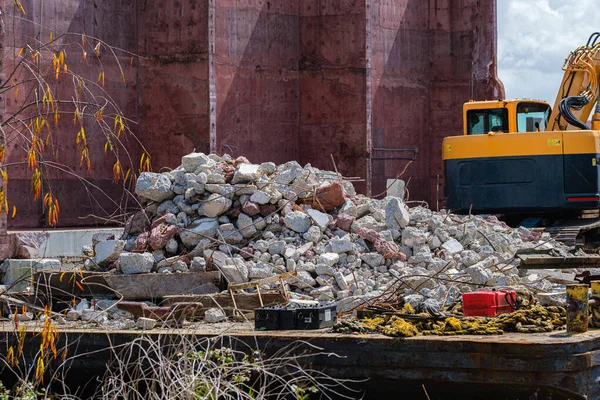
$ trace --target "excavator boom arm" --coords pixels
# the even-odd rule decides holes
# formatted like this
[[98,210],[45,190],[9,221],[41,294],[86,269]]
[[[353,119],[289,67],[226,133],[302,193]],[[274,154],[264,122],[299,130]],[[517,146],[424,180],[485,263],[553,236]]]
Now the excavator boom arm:
[[[600,71],[600,31],[591,35],[586,45],[579,47],[570,53],[562,68],[565,72],[545,131],[560,131],[578,129],[588,129],[585,123],[593,110],[600,97],[599,87]],[[600,113],[597,108],[596,113]]]

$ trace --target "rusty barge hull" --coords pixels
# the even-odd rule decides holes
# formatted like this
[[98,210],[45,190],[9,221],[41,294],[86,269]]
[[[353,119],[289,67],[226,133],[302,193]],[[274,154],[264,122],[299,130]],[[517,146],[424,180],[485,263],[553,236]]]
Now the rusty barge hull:
[[[570,336],[564,333],[536,334],[508,334],[497,336],[463,336],[402,338],[391,338],[380,335],[351,335],[304,331],[252,332],[248,324],[241,330],[238,324],[227,324],[227,328],[203,327],[192,330],[154,330],[143,334],[174,344],[185,336],[201,339],[227,335],[254,348],[257,346],[268,355],[298,340],[306,341],[340,357],[316,356],[312,361],[312,366],[337,378],[365,380],[355,386],[365,391],[365,399],[400,393],[426,399],[424,389],[431,398],[449,398],[485,395],[487,399],[524,398],[580,399],[600,399],[600,331]],[[82,386],[89,380],[88,391],[106,370],[108,362],[114,354],[110,351],[141,336],[141,331],[101,331],[74,329],[61,331],[60,342],[78,343],[65,380]],[[30,330],[25,341],[24,355],[33,356],[39,348],[40,336]],[[2,330],[2,343],[16,345],[17,338],[13,330],[6,325]]]

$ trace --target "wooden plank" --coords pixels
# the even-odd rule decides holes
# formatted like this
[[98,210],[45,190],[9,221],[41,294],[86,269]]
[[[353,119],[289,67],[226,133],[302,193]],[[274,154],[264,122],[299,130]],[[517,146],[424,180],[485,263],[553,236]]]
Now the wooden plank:
[[[259,298],[257,293],[234,293],[232,298],[229,293],[219,293],[207,295],[183,295],[165,296],[163,300],[163,305],[168,306],[180,302],[196,302],[200,303],[206,308],[220,307],[226,309],[233,309],[237,306],[240,310],[252,310],[261,307]],[[287,303],[286,297],[282,294],[278,292],[263,292],[260,293],[265,306],[283,304]]]
[[159,300],[167,296],[183,294],[206,294],[219,292],[220,276],[220,272],[199,272],[197,273],[183,273],[161,274],[157,273],[122,275],[106,275],[105,278],[109,286],[116,292],[118,297],[121,297],[126,300]]
[[292,272],[287,272],[277,275],[270,277],[249,282],[245,283],[237,284],[230,284],[228,288],[232,291],[237,291],[245,289],[254,288],[267,284],[278,282],[282,279],[284,280],[290,278],[296,277],[296,272],[294,271]]
[[600,266],[600,257],[596,256],[585,256],[563,257],[556,257],[545,254],[516,254],[521,263],[519,267],[521,269],[545,269],[550,268],[565,269]]
[[46,270],[33,273],[34,292],[39,296],[44,295],[61,298],[82,297],[107,296],[115,296],[114,292],[108,285],[104,277],[109,274],[103,272],[75,271],[57,271]]

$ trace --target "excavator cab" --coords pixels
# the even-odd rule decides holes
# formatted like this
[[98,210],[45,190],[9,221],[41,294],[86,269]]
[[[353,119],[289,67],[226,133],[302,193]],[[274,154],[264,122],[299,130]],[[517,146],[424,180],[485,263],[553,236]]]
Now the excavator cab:
[[545,130],[549,120],[551,112],[551,108],[549,104],[543,101],[531,100],[501,100],[497,101],[472,101],[468,102],[463,105],[463,135],[476,135],[492,133],[501,133],[540,132]]
[[579,210],[600,209],[600,132],[595,130],[547,131],[551,109],[547,102],[515,99],[511,100],[468,102],[463,107],[464,130],[462,136],[446,137],[443,142],[444,180],[445,203],[447,208],[459,213],[523,214],[550,213],[560,213],[577,214]]

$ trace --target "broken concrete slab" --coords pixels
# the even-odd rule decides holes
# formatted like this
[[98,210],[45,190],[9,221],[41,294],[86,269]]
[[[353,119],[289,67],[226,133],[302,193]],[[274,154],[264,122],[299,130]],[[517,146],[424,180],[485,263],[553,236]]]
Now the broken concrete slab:
[[150,253],[147,252],[143,253],[121,253],[119,257],[119,266],[121,270],[124,274],[132,274],[149,273],[152,269],[155,261],[153,255]]
[[298,211],[288,212],[284,218],[284,224],[290,229],[298,233],[302,233],[307,232],[311,225],[311,219],[307,214]]
[[158,321],[154,319],[150,318],[140,317],[136,322],[136,326],[138,329],[145,330],[150,330],[154,328],[157,324]]
[[145,199],[157,202],[161,202],[174,197],[174,194],[171,190],[171,180],[164,174],[149,172],[142,172],[137,179],[136,184],[135,193],[139,196]]
[[1,268],[3,272],[2,284],[8,286],[10,292],[21,291],[26,291],[31,283],[31,278],[37,271],[49,271],[47,270],[62,271],[62,266],[60,260],[56,259],[8,259],[3,263]]
[[227,316],[223,310],[219,308],[211,308],[205,311],[205,322],[210,323],[216,323],[225,321],[228,319]]
[[70,298],[74,296],[78,297],[115,296],[115,292],[109,288],[104,276],[107,274],[102,272],[78,271],[36,271],[33,278],[35,293],[37,297],[47,296],[51,296],[55,298],[61,298],[65,297]]
[[95,247],[95,263],[99,266],[104,267],[118,260],[120,255],[123,251],[126,243],[126,241],[122,240],[106,240],[98,243]]
[[387,192],[387,196],[390,197],[395,197],[401,199],[405,198],[404,197],[405,187],[405,183],[403,180],[397,179],[387,179],[386,184]]

